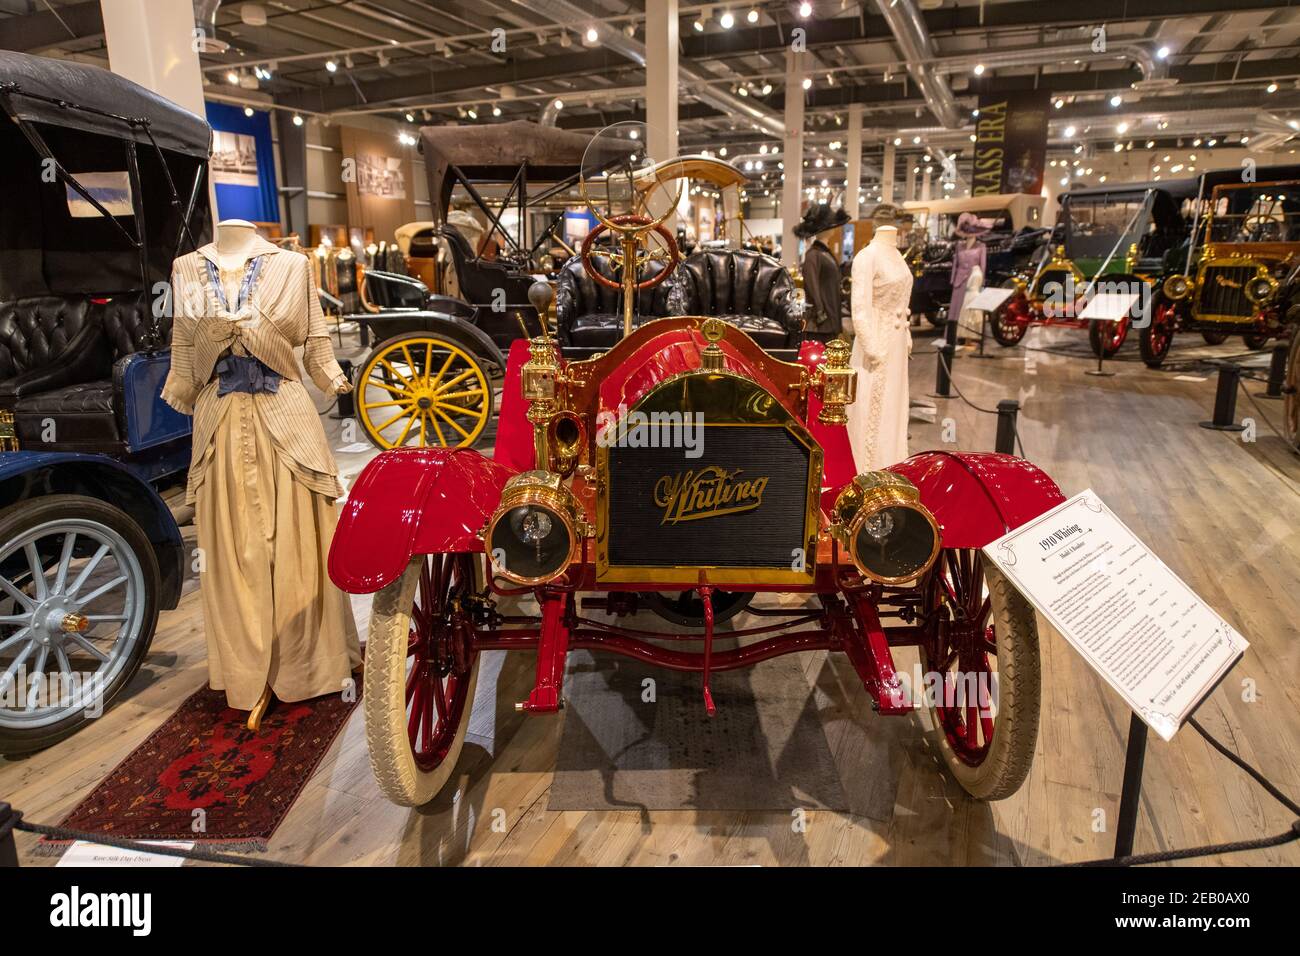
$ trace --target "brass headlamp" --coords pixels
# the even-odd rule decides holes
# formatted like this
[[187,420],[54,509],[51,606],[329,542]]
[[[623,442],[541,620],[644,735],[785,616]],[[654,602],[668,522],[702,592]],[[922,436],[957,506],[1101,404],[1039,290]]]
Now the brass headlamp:
[[587,523],[580,504],[559,475],[552,472],[533,470],[514,476],[505,485],[497,508],[488,524],[484,537],[485,547],[494,570],[510,580],[523,585],[543,584],[561,575],[576,558],[580,544],[587,531]]
[[1176,274],[1165,279],[1162,288],[1165,296],[1171,300],[1178,301],[1187,297],[1192,292],[1192,284],[1186,275]]
[[1266,269],[1261,268],[1256,276],[1246,282],[1243,289],[1246,298],[1256,306],[1265,306],[1274,298],[1279,286],[1278,280],[1271,275]]
[[826,344],[824,361],[818,366],[813,383],[822,404],[818,417],[820,423],[826,425],[847,423],[846,406],[856,400],[857,372],[850,367],[850,346],[843,340],[838,338]]
[[887,471],[876,471],[856,476],[840,493],[833,508],[834,524],[831,531],[848,551],[856,567],[868,579],[879,584],[894,585],[914,580],[928,571],[938,556],[941,544],[939,526],[930,511],[921,503],[918,488],[906,477]]

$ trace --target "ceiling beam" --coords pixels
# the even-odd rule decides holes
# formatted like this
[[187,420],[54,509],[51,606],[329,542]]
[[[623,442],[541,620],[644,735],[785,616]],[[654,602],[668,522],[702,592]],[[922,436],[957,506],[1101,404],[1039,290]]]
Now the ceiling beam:
[[562,58],[511,59],[507,64],[433,71],[359,84],[361,97],[351,83],[342,82],[332,86],[281,95],[276,99],[286,105],[325,113],[373,105],[390,101],[476,91],[485,87],[579,77],[594,74],[602,74],[629,67],[629,62],[619,55],[603,49],[570,53]]

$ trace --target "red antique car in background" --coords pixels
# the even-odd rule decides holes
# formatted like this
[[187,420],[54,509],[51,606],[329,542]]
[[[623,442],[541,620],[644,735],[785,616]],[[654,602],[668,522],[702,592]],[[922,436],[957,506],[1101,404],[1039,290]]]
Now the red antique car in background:
[[[371,760],[381,789],[395,803],[418,806],[432,799],[449,779],[464,741],[483,650],[525,650],[536,654],[535,687],[517,709],[539,715],[560,710],[567,652],[576,648],[617,654],[700,675],[702,704],[713,713],[710,675],[793,652],[822,651],[846,655],[877,712],[902,716],[919,705],[894,668],[893,648],[916,646],[926,671],[936,742],[952,775],[974,797],[993,800],[1015,792],[1027,775],[1037,735],[1040,687],[1038,638],[1033,608],[981,554],[981,548],[1063,500],[1056,484],[1026,460],[994,454],[927,452],[875,473],[856,474],[844,422],[857,385],[846,342],[804,343],[796,362],[781,361],[764,352],[737,324],[715,317],[676,316],[637,324],[628,315],[625,336],[605,354],[567,362],[550,336],[516,341],[509,352],[494,456],[471,449],[415,448],[382,452],[365,468],[351,490],[329,554],[330,576],[344,592],[375,594],[366,655],[364,706]],[[648,215],[600,216],[600,227],[617,237],[623,263],[645,264],[634,242],[662,221]],[[761,610],[754,625],[719,631],[719,626],[761,593],[805,595],[800,607]],[[652,631],[624,620],[644,608],[678,624],[674,630]],[[540,282],[531,290],[541,314],[547,314],[550,287]],[[622,279],[628,292],[640,274],[628,269]],[[578,594],[603,595],[580,609]]]

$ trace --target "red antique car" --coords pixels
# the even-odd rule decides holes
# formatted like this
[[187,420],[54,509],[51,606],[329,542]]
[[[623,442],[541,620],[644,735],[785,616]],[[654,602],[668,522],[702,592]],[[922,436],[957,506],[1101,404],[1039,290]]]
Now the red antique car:
[[[710,675],[789,653],[822,651],[846,655],[877,712],[900,716],[928,706],[945,763],[963,788],[979,799],[1005,798],[1025,780],[1036,742],[1040,689],[1038,640],[1033,608],[981,554],[982,547],[1063,500],[1056,484],[1028,461],[995,454],[927,452],[875,473],[856,475],[844,421],[857,384],[845,343],[804,343],[796,362],[781,361],[764,352],[740,327],[717,317],[676,316],[642,323],[603,355],[567,362],[549,336],[515,342],[509,353],[494,456],[471,449],[415,448],[382,452],[364,469],[350,492],[329,556],[330,577],[345,592],[375,594],[366,655],[364,706],[372,765],[384,794],[398,804],[419,805],[431,800],[449,779],[464,741],[482,651],[523,650],[537,654],[535,687],[517,709],[540,716],[560,710],[567,652],[576,648],[617,654],[700,675],[702,705],[713,713]],[[751,627],[718,628],[761,593],[804,595],[801,607],[759,610]],[[918,647],[927,688],[909,688],[894,667],[893,648]],[[648,218],[600,217],[632,260],[628,228],[652,229]],[[679,625],[659,632],[625,620],[647,608]],[[535,598],[535,614],[500,606],[501,598]],[[540,282],[533,291],[544,315],[551,289]]]

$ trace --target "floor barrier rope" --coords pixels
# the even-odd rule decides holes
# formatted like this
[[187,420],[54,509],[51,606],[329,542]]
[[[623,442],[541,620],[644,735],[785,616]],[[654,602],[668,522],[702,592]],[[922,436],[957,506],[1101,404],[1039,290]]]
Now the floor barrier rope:
[[[163,856],[178,857],[205,862],[251,867],[297,867],[301,864],[228,854],[196,846],[192,848],[173,847],[102,834],[35,823],[24,820],[22,812],[11,808],[6,804],[0,804],[0,846],[7,840],[12,840],[12,831],[16,830],[39,835],[56,840],[82,841],[122,849],[140,851]],[[5,858],[0,853],[0,861]]]
[[[939,361],[943,366],[947,374],[949,384],[962,402],[976,411],[986,414],[998,416],[998,409],[991,409],[980,406],[966,397],[953,378],[951,367],[940,350],[936,349],[936,355]],[[1015,429],[1015,437],[1020,457],[1026,457],[1023,444],[1016,424]]]

